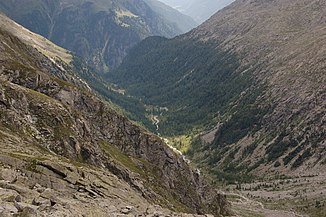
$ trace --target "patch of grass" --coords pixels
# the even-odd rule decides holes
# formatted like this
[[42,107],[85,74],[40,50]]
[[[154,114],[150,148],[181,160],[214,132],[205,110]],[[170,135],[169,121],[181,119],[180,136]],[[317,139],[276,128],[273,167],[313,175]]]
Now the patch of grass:
[[57,103],[57,101],[45,94],[39,92],[32,89],[25,88],[26,91],[29,96],[29,99],[30,97],[31,101],[36,102],[50,102]]
[[233,207],[233,209],[239,213],[239,215],[240,213],[242,217],[264,217],[265,215],[257,211],[249,210],[251,209],[246,209],[238,207]]
[[169,141],[173,147],[174,147],[183,153],[187,153],[189,150],[191,146],[192,142],[196,136],[192,135],[182,135],[180,136],[172,137],[168,138]]
[[[248,183],[252,182],[255,178],[254,176],[247,173],[233,172],[229,171],[232,169],[228,168],[230,169],[226,172],[218,169],[210,169],[209,172],[211,174],[214,179],[213,183],[224,183],[229,184],[244,183]],[[241,168],[238,169],[241,170]]]
[[274,165],[275,169],[276,168],[282,165],[281,164],[279,161],[276,161]]
[[284,210],[286,211],[292,209],[297,213],[300,214],[307,214],[308,216],[315,217],[325,217],[326,215],[326,201],[316,200],[316,197],[315,199],[301,200],[295,199],[297,200],[289,199],[282,199],[275,201],[271,203],[265,203],[265,207],[269,209]]
[[301,146],[298,146],[295,150],[291,152],[284,158],[283,159],[284,164],[287,165],[288,165],[289,162],[294,158],[302,151],[303,147],[303,145],[299,145]]
[[257,161],[254,165],[250,166],[247,170],[249,172],[257,168],[261,165],[265,163],[265,159],[263,158],[261,158],[261,159]]
[[326,202],[323,202],[321,205],[317,206],[316,207],[316,203],[313,207],[313,205],[308,207],[306,213],[313,217],[325,217],[326,215],[326,208],[325,204]]
[[37,163],[46,160],[47,160],[47,158],[39,156],[33,156],[25,153],[17,152],[12,152],[7,154],[12,157],[23,161],[27,163],[26,169],[30,171],[38,173],[37,172],[36,167],[39,164]]
[[274,161],[283,155],[289,148],[294,147],[297,145],[297,142],[291,139],[285,139],[288,135],[288,133],[284,132],[282,132],[272,144],[267,147],[266,152],[268,153],[268,157],[267,158],[268,162]]
[[321,165],[326,165],[326,159],[324,159],[321,163]]
[[[192,211],[185,205],[179,201],[178,196],[173,193],[173,191],[170,191],[168,190],[156,181],[152,182],[147,182],[145,185],[157,193],[162,196],[158,201],[160,205],[174,210],[178,212],[183,212],[188,213]],[[183,182],[182,179],[181,179],[177,181],[182,182],[183,185],[187,183],[190,184],[187,182]],[[179,177],[183,177],[182,175]]]
[[293,163],[292,168],[296,168],[302,165],[307,158],[311,157],[313,155],[312,150],[313,149],[309,148],[303,152],[304,153],[300,155],[297,160]]
[[200,136],[196,136],[191,142],[191,144],[189,148],[185,154],[188,156],[192,157],[191,158],[195,155],[197,151],[201,149],[202,145],[202,140],[201,142]]
[[258,144],[257,142],[254,142],[248,146],[246,148],[245,147],[243,152],[242,154],[242,158],[244,158],[251,155],[252,153],[253,155],[254,150],[257,148]]
[[118,163],[119,163],[133,172],[137,173],[144,176],[145,175],[144,171],[137,166],[132,157],[127,156],[126,154],[122,153],[122,151],[115,146],[104,141],[100,141],[99,143],[102,149],[107,155],[113,159]]

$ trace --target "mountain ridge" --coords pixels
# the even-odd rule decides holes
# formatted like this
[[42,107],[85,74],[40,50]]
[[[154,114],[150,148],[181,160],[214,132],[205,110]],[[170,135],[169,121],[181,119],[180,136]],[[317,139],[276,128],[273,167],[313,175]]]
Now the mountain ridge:
[[[0,3],[0,10],[17,22],[29,29],[47,38],[56,44],[75,53],[86,60],[98,73],[102,74],[118,66],[130,48],[146,37],[154,35],[163,35],[167,37],[172,37],[192,28],[195,24],[191,19],[165,6],[158,6],[163,9],[157,9],[157,4],[153,4],[154,0],[146,2],[133,0],[123,1],[112,0],[108,1],[98,0],[88,0],[78,1],[66,0],[44,1],[29,0],[22,2],[8,1]],[[168,17],[173,15],[175,19],[173,21]],[[160,15],[157,11],[161,11]]]

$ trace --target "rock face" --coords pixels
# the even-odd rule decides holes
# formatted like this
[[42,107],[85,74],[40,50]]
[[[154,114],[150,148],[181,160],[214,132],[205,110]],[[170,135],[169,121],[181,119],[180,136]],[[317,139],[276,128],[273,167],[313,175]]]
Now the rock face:
[[154,35],[158,35],[170,37],[183,33],[195,26],[195,22],[190,18],[167,6],[161,5],[158,7],[154,0],[148,2],[133,0],[122,1],[118,0],[84,0],[80,1],[70,0],[41,1],[31,0],[21,2],[11,0],[0,3],[0,10],[17,22],[29,29],[47,38],[56,44],[69,50],[75,52],[78,56],[82,57],[100,73],[104,73],[119,65],[129,49],[146,37]]
[[[57,216],[68,212],[70,216],[80,215],[81,209],[90,215],[102,216],[106,213],[133,215],[139,214],[150,215],[160,212],[174,214],[166,209],[181,212],[222,214],[228,212],[225,198],[212,188],[179,156],[168,148],[160,138],[149,133],[115,111],[89,91],[82,80],[63,68],[59,60],[54,61],[44,56],[41,52],[18,39],[2,27],[0,31],[0,115],[1,152],[0,157],[0,184],[5,196],[0,198],[4,203],[0,207],[5,212],[19,213],[33,216],[39,213],[46,216]],[[157,204],[165,208],[153,207],[148,204]],[[67,78],[66,81],[60,80],[57,76]],[[76,80],[75,85],[66,82]]]
[[154,37],[146,39],[130,53],[112,77],[129,94],[141,98],[146,104],[168,108],[161,118],[160,127],[162,135],[191,135],[196,138],[188,153],[195,161],[212,170],[218,179],[219,174],[238,174],[249,172],[254,175],[256,171],[288,173],[292,172],[297,174],[307,169],[321,170],[325,164],[326,118],[325,69],[325,15],[326,5],[324,1],[239,0],[216,14],[212,18],[189,33],[171,40]]
[[[0,159],[2,163],[0,170],[1,175],[0,186],[0,212],[2,216],[17,214],[20,216],[103,216],[111,215],[128,216],[168,216],[200,216],[202,215],[177,213],[157,205],[152,205],[137,191],[124,181],[113,175],[105,169],[91,168],[85,164],[74,165],[72,162],[64,162],[62,158],[38,152],[32,149],[27,150],[32,151],[34,155],[23,155],[17,154],[12,157],[5,156],[12,150],[26,151],[26,148],[22,149],[17,148],[15,144],[10,143],[9,147],[1,154]],[[34,159],[33,165],[28,161]],[[36,160],[40,155],[42,159]]]

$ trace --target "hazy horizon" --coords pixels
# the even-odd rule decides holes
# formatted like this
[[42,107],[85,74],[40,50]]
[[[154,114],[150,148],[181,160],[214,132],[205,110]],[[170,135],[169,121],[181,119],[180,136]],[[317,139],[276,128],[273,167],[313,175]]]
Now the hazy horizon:
[[199,24],[205,21],[219,10],[230,4],[236,0],[158,0],[181,12],[193,18]]

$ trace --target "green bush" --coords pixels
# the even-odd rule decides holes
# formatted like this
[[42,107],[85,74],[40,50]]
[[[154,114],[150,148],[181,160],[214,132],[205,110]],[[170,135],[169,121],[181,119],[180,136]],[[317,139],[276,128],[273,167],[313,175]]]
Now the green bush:
[[313,149],[309,148],[308,149],[304,151],[304,153],[299,156],[297,160],[293,163],[292,168],[296,168],[302,165],[305,160],[306,162],[307,158],[311,157],[313,153],[312,154],[312,150]]

